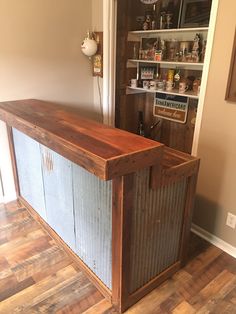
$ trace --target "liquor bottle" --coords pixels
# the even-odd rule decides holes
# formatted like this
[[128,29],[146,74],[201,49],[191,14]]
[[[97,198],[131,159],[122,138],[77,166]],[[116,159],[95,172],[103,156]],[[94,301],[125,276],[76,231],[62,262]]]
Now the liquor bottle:
[[138,129],[137,134],[144,137],[145,135],[144,128],[143,117],[143,113],[144,112],[140,111],[138,113]]

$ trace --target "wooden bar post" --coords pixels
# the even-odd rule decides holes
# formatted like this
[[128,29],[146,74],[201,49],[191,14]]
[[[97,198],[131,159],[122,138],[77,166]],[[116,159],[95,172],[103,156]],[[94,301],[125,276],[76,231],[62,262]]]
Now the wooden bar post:
[[129,290],[130,266],[130,255],[131,231],[133,199],[133,174],[124,176],[113,179],[113,191],[112,226],[112,302],[120,313],[127,309],[127,303],[129,294]]
[[188,182],[186,194],[185,208],[184,213],[184,217],[183,221],[184,223],[183,227],[181,243],[180,248],[180,259],[182,268],[185,264],[186,264],[188,255],[188,251],[187,250],[189,242],[190,233],[192,218],[193,209],[195,197],[197,181],[199,167],[200,165],[200,160],[196,161],[198,162],[197,166],[195,167],[196,171],[193,175],[188,178]]

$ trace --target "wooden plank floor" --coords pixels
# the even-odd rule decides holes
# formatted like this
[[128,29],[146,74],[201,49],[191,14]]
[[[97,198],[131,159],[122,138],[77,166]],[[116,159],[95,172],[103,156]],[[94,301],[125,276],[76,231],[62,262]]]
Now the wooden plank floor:
[[[97,314],[102,313],[107,314],[115,312],[97,289],[88,280],[82,272],[67,255],[29,214],[25,208],[15,202],[4,206],[0,204],[0,313],[6,314],[15,313],[58,313],[63,314],[72,313]],[[126,314],[152,314],[163,313],[188,314],[197,313],[201,314],[210,313],[218,314],[226,313],[231,314],[236,313],[236,260],[219,249],[192,235],[189,253],[190,258],[188,265],[126,312]]]

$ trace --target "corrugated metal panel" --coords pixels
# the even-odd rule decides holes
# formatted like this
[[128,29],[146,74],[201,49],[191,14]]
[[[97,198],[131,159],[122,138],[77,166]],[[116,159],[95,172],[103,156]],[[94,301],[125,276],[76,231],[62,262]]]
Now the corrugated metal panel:
[[74,218],[73,199],[72,176],[72,163],[68,160],[46,147],[41,145],[42,160],[43,168],[43,176],[45,191],[45,198],[47,217],[47,222],[65,242],[75,252],[75,233]]
[[111,288],[112,243],[111,245],[112,237],[112,186],[110,181],[106,182],[101,180],[77,165],[73,164],[73,176],[74,198],[75,217],[76,237],[76,252],[84,262],[110,290]]
[[132,293],[144,285],[178,260],[179,247],[185,202],[186,192],[186,178],[172,184],[153,190],[149,188],[149,168],[138,172],[135,176],[135,181],[134,210],[132,220],[131,253],[131,269],[130,292]]
[[44,220],[47,220],[45,207],[44,196],[41,159],[40,144],[31,138],[19,131],[13,128],[13,138],[15,150],[16,159],[19,181],[20,189],[20,193],[23,198],[33,207]]

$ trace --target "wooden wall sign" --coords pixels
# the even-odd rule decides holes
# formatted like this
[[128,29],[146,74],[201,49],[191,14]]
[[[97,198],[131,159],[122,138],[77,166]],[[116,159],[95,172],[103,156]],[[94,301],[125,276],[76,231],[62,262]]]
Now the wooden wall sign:
[[177,122],[182,124],[186,123],[188,110],[188,97],[175,95],[171,95],[163,93],[156,93],[156,96],[154,106],[153,114],[158,117],[164,119]]
[[235,32],[234,43],[233,48],[231,60],[230,70],[229,75],[227,87],[226,96],[225,98],[226,100],[236,102],[236,30]]

